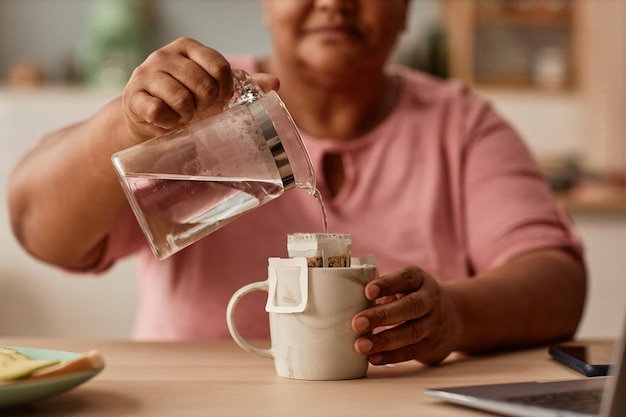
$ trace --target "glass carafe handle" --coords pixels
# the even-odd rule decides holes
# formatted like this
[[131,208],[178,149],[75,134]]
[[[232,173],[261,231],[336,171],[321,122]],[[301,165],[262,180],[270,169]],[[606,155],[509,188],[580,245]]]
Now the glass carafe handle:
[[264,95],[263,91],[253,79],[246,71],[239,69],[232,69],[233,81],[233,96],[224,107],[224,110],[240,104],[251,104]]

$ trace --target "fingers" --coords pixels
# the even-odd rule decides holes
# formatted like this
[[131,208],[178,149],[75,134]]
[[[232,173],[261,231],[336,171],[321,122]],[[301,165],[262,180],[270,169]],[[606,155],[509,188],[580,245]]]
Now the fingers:
[[129,121],[149,130],[148,126],[153,126],[154,131],[172,129],[188,123],[195,117],[212,109],[220,109],[232,95],[233,84],[230,66],[227,60],[216,51],[188,38],[181,38],[154,52],[134,71],[124,91],[124,104]]
[[[180,38],[152,53],[133,73],[123,93],[122,100],[126,117],[129,122],[130,130],[134,136],[142,140],[159,135],[220,112],[233,95],[233,78],[230,65],[226,58],[217,51],[189,38]],[[278,78],[268,74],[255,74],[253,78],[265,92],[279,89]]]
[[372,364],[391,363],[414,359],[427,363],[436,363],[442,360],[451,352],[455,342],[455,337],[447,337],[453,328],[449,319],[453,315],[439,285],[432,277],[418,267],[410,267],[378,278],[370,282],[364,291],[369,299],[385,300],[384,302],[355,315],[352,321],[352,327],[355,332],[365,335],[356,340],[354,346],[355,351],[368,356]]
[[[371,300],[379,298],[385,298],[386,302],[356,315],[353,320],[353,331],[360,333],[370,331],[380,326],[386,326],[398,324],[406,320],[421,317],[431,309],[433,301],[432,296],[433,290],[423,286],[427,273],[416,267],[408,267],[393,273],[372,280],[365,288],[366,297]],[[390,299],[395,301],[389,302]],[[400,294],[408,294],[403,296]]]
[[365,290],[368,299],[373,300],[380,297],[387,296],[416,291],[420,288],[424,280],[428,275],[426,272],[415,266],[409,266],[386,275],[377,278],[369,282]]
[[429,338],[431,324],[426,320],[413,320],[366,337],[359,338],[355,343],[355,350],[359,353],[368,355],[370,362],[376,365],[400,362],[410,360],[418,360],[423,363],[434,364],[441,362],[451,351],[445,346],[440,346],[438,340]]
[[[189,38],[180,38],[151,54],[133,73],[123,93],[123,103],[127,118],[130,122],[131,131],[137,136],[143,139],[156,136],[220,112],[233,94],[233,81],[230,64],[219,52]],[[263,91],[278,90],[279,84],[277,77],[267,74],[255,74],[253,77]]]

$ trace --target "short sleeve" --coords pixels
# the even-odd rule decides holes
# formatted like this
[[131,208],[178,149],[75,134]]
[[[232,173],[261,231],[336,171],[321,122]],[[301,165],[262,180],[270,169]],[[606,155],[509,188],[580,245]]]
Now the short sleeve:
[[546,181],[528,149],[509,123],[494,112],[489,104],[479,101],[468,114],[468,141],[466,149],[464,172],[465,208],[467,237],[471,260],[475,272],[498,266],[514,256],[523,252],[554,247],[564,248],[582,259],[583,246],[563,208],[555,199]]

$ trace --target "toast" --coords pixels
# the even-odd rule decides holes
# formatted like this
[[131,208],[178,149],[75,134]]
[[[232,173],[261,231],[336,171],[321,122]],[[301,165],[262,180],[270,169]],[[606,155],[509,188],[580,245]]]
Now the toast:
[[43,368],[39,369],[28,377],[30,379],[38,379],[58,376],[87,371],[103,367],[105,362],[103,356],[96,350],[91,350],[71,360],[65,361]]
[[1,352],[5,360],[0,362],[0,385],[5,385],[13,383],[61,376],[88,371],[100,368],[104,366],[104,357],[96,350],[92,350],[72,359],[66,361],[33,359],[14,350],[6,348],[2,348]]

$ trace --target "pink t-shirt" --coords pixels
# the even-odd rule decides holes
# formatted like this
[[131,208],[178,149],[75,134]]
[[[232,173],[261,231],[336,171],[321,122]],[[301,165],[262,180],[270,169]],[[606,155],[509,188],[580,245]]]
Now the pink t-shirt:
[[[337,197],[330,197],[322,175],[317,175],[317,187],[324,198],[330,232],[352,234],[353,256],[374,254],[381,274],[412,264],[420,266],[441,281],[467,278],[477,273],[500,265],[520,252],[549,247],[565,247],[582,257],[582,247],[562,209],[558,206],[525,146],[516,133],[489,105],[458,82],[442,81],[405,68],[393,67],[388,70],[402,81],[402,93],[392,114],[379,126],[360,139],[346,143],[302,134],[317,174],[322,172],[322,158],[329,153],[342,155],[346,180]],[[232,294],[245,284],[266,279],[268,257],[287,257],[287,235],[293,232],[322,232],[319,208],[314,198],[301,189],[293,189],[276,200],[256,209],[164,261],[156,260],[129,209],[123,214],[111,232],[108,252],[94,272],[106,269],[117,259],[132,253],[138,253],[140,297],[134,334],[136,339],[212,339],[229,337],[225,317],[226,306]],[[268,335],[268,320],[264,308],[266,293],[254,293],[239,303],[237,320],[239,329],[245,337],[264,337]],[[232,65],[255,73],[254,59],[248,55],[231,58]]]

